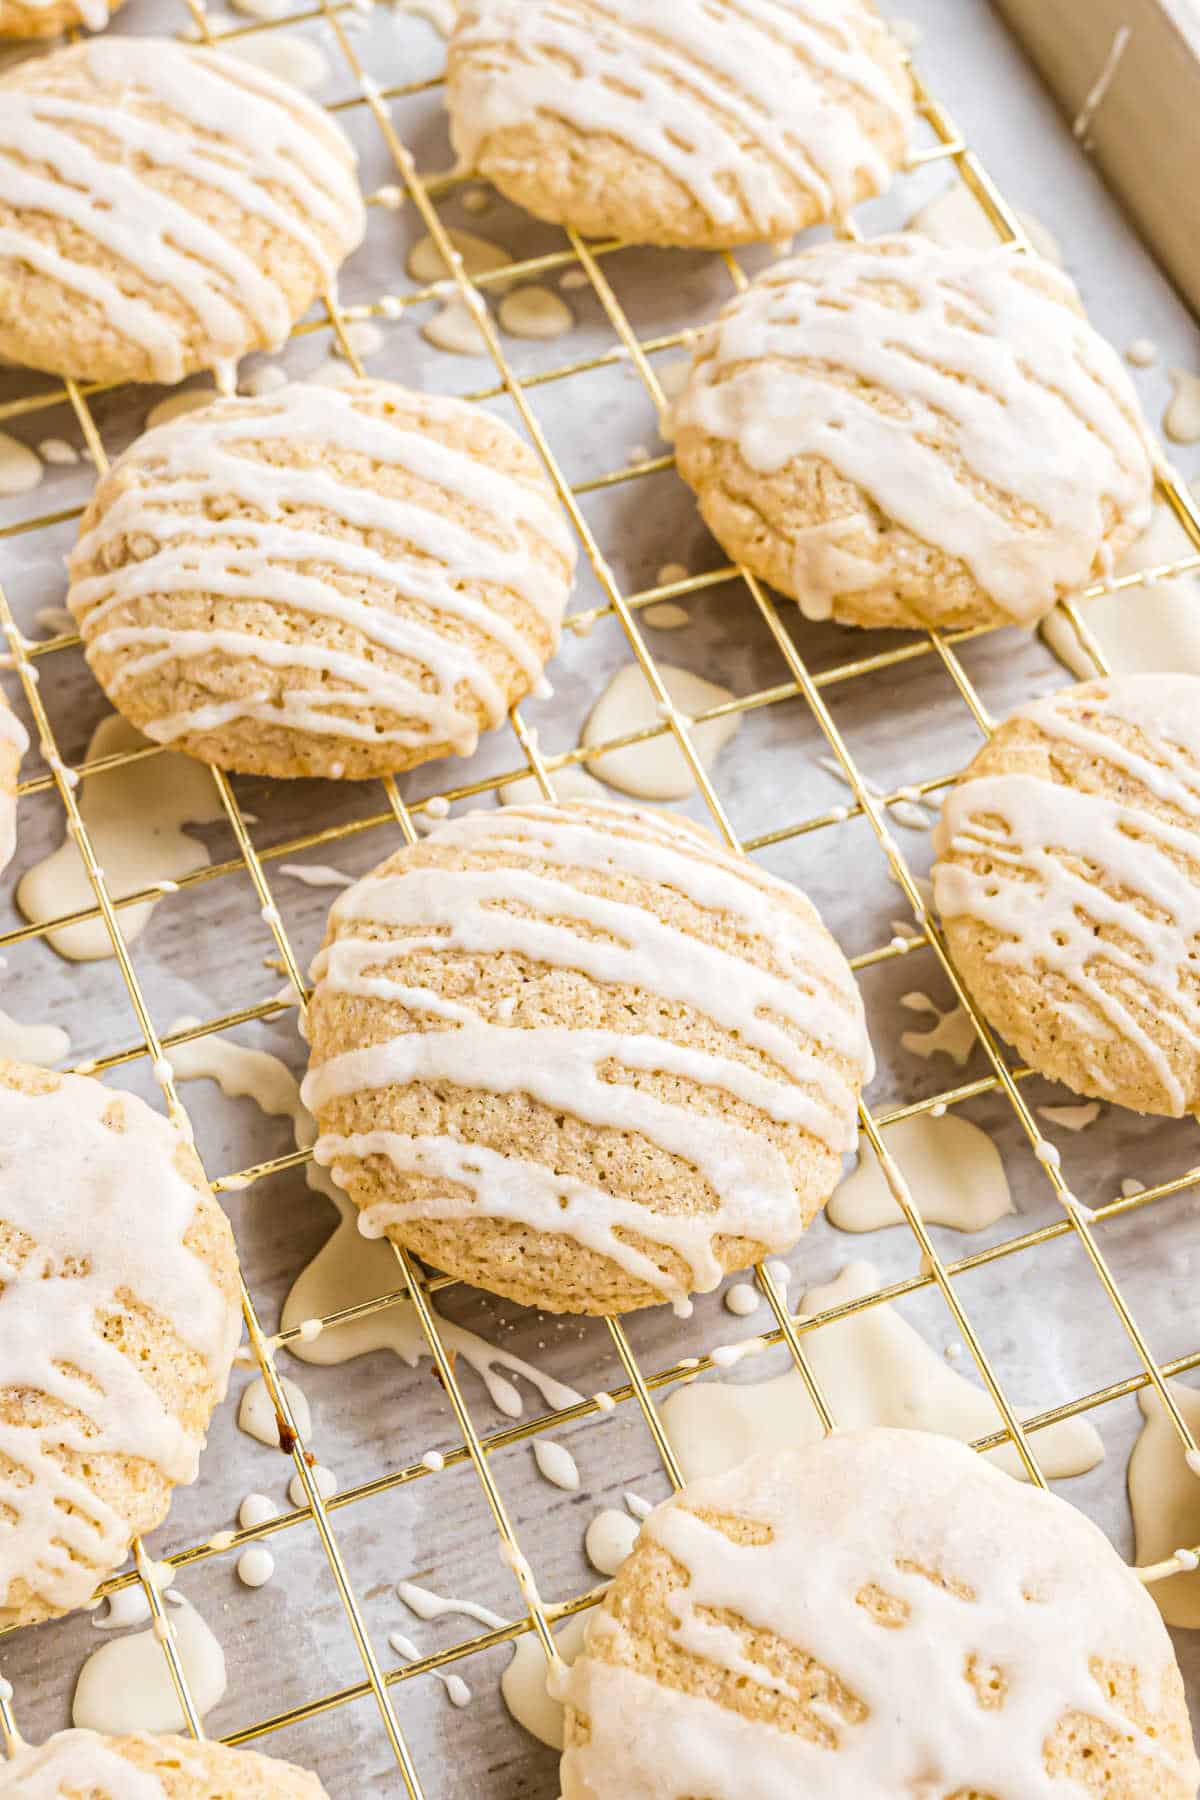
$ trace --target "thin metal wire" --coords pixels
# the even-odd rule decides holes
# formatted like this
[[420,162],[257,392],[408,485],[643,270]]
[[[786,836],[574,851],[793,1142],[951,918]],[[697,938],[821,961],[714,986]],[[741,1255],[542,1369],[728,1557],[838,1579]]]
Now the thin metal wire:
[[[568,231],[565,246],[471,280],[457,257],[435,203],[458,185],[455,175],[420,175],[389,114],[389,101],[435,89],[437,79],[381,88],[371,80],[346,29],[345,0],[325,0],[280,19],[213,32],[201,0],[185,0],[196,35],[207,44],[317,19],[328,27],[359,90],[330,111],[369,110],[410,199],[478,322],[498,377],[469,398],[510,397],[576,529],[605,599],[567,621],[581,635],[602,618],[615,617],[659,705],[661,723],[607,743],[547,756],[517,710],[510,717],[520,761],[501,775],[461,782],[410,806],[391,777],[380,782],[384,806],[368,815],[257,850],[228,779],[212,773],[237,854],[168,885],[181,891],[230,876],[248,875],[295,997],[257,1002],[164,1036],[154,1025],[120,926],[125,908],[162,896],[160,885],[118,897],[110,895],[79,805],[77,783],[163,752],[153,745],[71,769],[62,758],[38,690],[39,662],[79,646],[74,631],[33,643],[23,638],[0,588],[0,624],[50,771],[20,783],[21,795],[55,790],[90,879],[95,905],[0,934],[0,948],[85,920],[103,919],[138,1028],[137,1038],[78,1067],[98,1073],[148,1056],[172,1115],[189,1131],[166,1051],[296,1005],[303,1019],[309,997],[267,874],[281,859],[373,831],[397,831],[410,844],[432,799],[454,802],[490,793],[525,775],[552,798],[556,773],[618,748],[670,734],[686,761],[718,832],[730,849],[751,852],[857,817],[866,817],[913,912],[914,931],[850,959],[858,970],[923,947],[930,949],[970,1017],[990,1064],[989,1074],[878,1113],[863,1104],[860,1121],[922,1254],[918,1273],[812,1315],[793,1315],[766,1266],[756,1271],[775,1324],[759,1334],[765,1346],[786,1346],[824,1430],[837,1423],[804,1349],[808,1334],[932,1286],[937,1287],[997,1409],[998,1429],[975,1441],[981,1451],[1012,1441],[1032,1482],[1044,1484],[1035,1442],[1048,1427],[1149,1389],[1157,1393],[1185,1451],[1196,1447],[1167,1383],[1200,1366],[1200,1350],[1159,1363],[1096,1241],[1094,1226],[1200,1185],[1200,1165],[1133,1195],[1112,1196],[1084,1219],[1054,1166],[1044,1165],[1063,1219],[948,1261],[941,1258],[885,1141],[891,1124],[991,1092],[1003,1094],[1031,1145],[1042,1136],[1019,1090],[1030,1071],[1010,1066],[957,975],[904,854],[888,828],[887,808],[903,795],[875,793],[860,772],[827,707],[825,691],[930,656],[938,659],[982,735],[993,721],[956,652],[981,631],[932,632],[813,673],[767,592],[746,571],[727,566],[625,595],[578,504],[586,494],[669,469],[671,455],[649,457],[571,486],[554,455],[529,396],[540,389],[619,362],[630,363],[658,408],[666,401],[653,358],[687,342],[682,331],[640,340],[602,264],[620,245],[587,244]],[[436,1474],[422,1461],[404,1465],[324,1499],[274,1361],[297,1333],[265,1334],[246,1289],[241,1296],[251,1347],[271,1400],[290,1433],[305,1504],[262,1525],[186,1547],[167,1559],[176,1570],[275,1533],[315,1525],[363,1665],[363,1678],[242,1727],[229,1742],[249,1742],[359,1699],[373,1696],[406,1790],[416,1800],[424,1789],[389,1700],[392,1687],[533,1631],[549,1659],[557,1660],[552,1625],[598,1602],[602,1588],[552,1604],[542,1600],[490,1466],[492,1452],[603,1410],[596,1397],[480,1435],[441,1337],[432,1295],[456,1284],[448,1276],[425,1276],[408,1255],[396,1252],[401,1281],[391,1291],[325,1317],[322,1329],[335,1330],[404,1302],[416,1313],[463,1441],[445,1453],[444,1467],[472,1465],[522,1593],[526,1615],[403,1666],[387,1668],[373,1645],[331,1524],[342,1510]],[[1140,1362],[1137,1372],[1019,1420],[958,1295],[956,1277],[1075,1234]],[[695,747],[698,722],[803,699],[836,757],[851,790],[846,806],[782,824],[740,841]],[[743,583],[779,650],[790,679],[689,718],[675,708],[637,621],[641,610],[666,598],[690,598],[731,580]],[[618,348],[517,377],[481,296],[495,283],[569,268],[580,269],[615,332]],[[620,1318],[607,1325],[626,1380],[609,1391],[606,1402],[636,1407],[672,1485],[683,1475],[656,1408],[654,1395],[713,1366],[709,1355],[643,1371]],[[1028,248],[1018,217],[945,110],[916,78],[918,104],[936,139],[912,160],[951,162],[1003,240]],[[65,381],[0,405],[0,422],[69,404],[98,472],[108,460],[90,402],[105,386]],[[203,1730],[149,1560],[138,1542],[135,1571],[103,1583],[101,1596],[141,1582],[190,1731]],[[1200,569],[1200,509],[1160,458],[1158,488],[1195,548],[1173,562],[1088,589],[1085,597]],[[323,319],[298,326],[296,336],[328,331],[352,371],[362,373],[349,321],[431,301],[441,284],[343,309],[328,295]],[[297,1150],[218,1177],[214,1191],[248,1186],[307,1162],[310,1152]],[[83,509],[69,508],[24,518],[0,528],[0,539],[67,524]],[[1104,673],[1101,650],[1076,604],[1062,608],[1085,655]],[[0,1735],[9,1751],[20,1741],[10,1695],[0,1683]],[[956,771],[922,778],[922,795],[948,787]],[[1172,1559],[1138,1573],[1152,1581],[1185,1566]],[[734,256],[722,257],[735,288],[748,279]]]

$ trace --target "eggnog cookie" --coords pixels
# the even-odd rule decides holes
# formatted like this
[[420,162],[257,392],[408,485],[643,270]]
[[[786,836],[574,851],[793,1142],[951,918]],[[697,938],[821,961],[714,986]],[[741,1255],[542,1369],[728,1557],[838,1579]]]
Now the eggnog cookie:
[[102,31],[124,0],[0,0],[0,38],[32,40],[55,36],[81,25],[91,31]]
[[707,832],[663,813],[593,804],[515,806],[456,819],[392,858],[337,899],[314,971],[310,1070],[302,1092],[321,1129],[315,1152],[359,1206],[366,1235],[388,1235],[446,1271],[523,1303],[565,1312],[609,1313],[713,1289],[725,1272],[792,1245],[831,1192],[854,1140],[857,1096],[872,1067],[860,998],[842,955],[803,895],[722,849]]
[[763,1800],[786,1793],[852,1800],[921,1795],[933,1800],[1070,1800],[1100,1793],[1112,1800],[1191,1800],[1199,1775],[1179,1670],[1156,1606],[1101,1533],[1081,1512],[1043,1490],[1018,1484],[959,1443],[932,1434],[884,1429],[837,1434],[812,1447],[757,1456],[724,1475],[697,1480],[653,1511],[588,1628],[586,1642],[567,1679],[566,1746],[560,1775],[564,1800]]
[[92,40],[19,64],[0,79],[0,356],[43,370],[100,381],[176,382],[194,369],[225,366],[250,350],[276,347],[363,236],[364,216],[350,145],[336,125],[298,90],[245,61],[161,38]]
[[464,0],[449,50],[448,91],[453,142],[462,166],[477,171],[528,212],[592,236],[616,236],[633,242],[712,248],[786,236],[815,222],[843,216],[858,202],[883,190],[905,155],[913,119],[912,86],[896,44],[875,12],[858,0],[677,0],[654,8],[639,0]]
[[1134,390],[1118,356],[1089,326],[1069,278],[1043,260],[1005,250],[947,247],[912,233],[863,243],[829,242],[767,269],[700,337],[687,387],[674,410],[678,466],[726,553],[799,603],[806,616],[869,627],[963,627],[1034,623],[1056,602],[1105,572],[1148,523],[1152,492],[1152,467]]
[[23,1745],[0,1768],[0,1792],[35,1800],[131,1800],[324,1800],[325,1791],[315,1775],[287,1763],[218,1743],[165,1734],[138,1733],[110,1738],[83,1729],[60,1732],[40,1746]]
[[977,755],[945,801],[935,835],[934,895],[952,954],[986,1017],[1032,1067],[1079,1092],[1147,1113],[1181,1116],[1200,1109],[1200,677],[1142,673],[1070,687],[1011,716]]
[[9,865],[16,846],[17,788],[21,761],[29,742],[27,732],[12,710],[6,697],[0,692],[0,873]]
[[125,1557],[131,1538],[163,1520],[174,1484],[193,1481],[212,1410],[224,1394],[240,1328],[236,1253],[228,1223],[213,1201],[194,1151],[171,1124],[136,1098],[88,1079],[0,1061],[0,1628],[31,1623],[80,1607]]
[[149,737],[226,768],[278,776],[363,777],[474,749],[481,730],[501,723],[508,708],[529,691],[556,645],[575,557],[566,522],[535,452],[506,426],[478,407],[364,379],[338,389],[295,384],[261,398],[221,400],[143,435],[98,483],[70,563],[69,599],[94,674],[120,711]]

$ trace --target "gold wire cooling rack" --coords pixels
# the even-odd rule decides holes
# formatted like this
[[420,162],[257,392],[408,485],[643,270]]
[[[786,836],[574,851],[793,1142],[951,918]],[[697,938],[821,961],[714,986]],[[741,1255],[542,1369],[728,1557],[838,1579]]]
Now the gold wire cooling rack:
[[[747,571],[726,566],[625,593],[584,514],[585,495],[669,470],[670,455],[644,455],[572,487],[539,417],[539,391],[623,361],[658,408],[666,401],[652,358],[686,341],[683,331],[640,337],[605,268],[620,245],[587,243],[566,231],[559,247],[471,280],[452,246],[438,206],[458,185],[453,175],[422,176],[392,119],[397,104],[438,88],[440,77],[380,87],[363,66],[351,9],[331,1],[266,22],[215,32],[200,0],[188,0],[188,36],[211,43],[319,21],[331,34],[356,92],[331,110],[370,119],[380,135],[406,200],[443,254],[458,292],[472,309],[495,367],[495,380],[469,397],[508,400],[540,455],[577,532],[602,597],[568,622],[581,636],[602,619],[615,620],[657,701],[657,723],[603,744],[547,755],[518,708],[510,715],[517,760],[507,770],[407,801],[392,777],[380,782],[381,805],[360,818],[297,834],[259,851],[230,779],[214,768],[211,779],[238,852],[182,879],[183,891],[239,873],[248,876],[302,1015],[306,991],[298,957],[272,892],[272,863],[373,830],[415,842],[418,819],[527,775],[551,798],[559,772],[619,748],[669,733],[687,763],[714,827],[731,849],[752,855],[857,818],[869,826],[912,913],[912,927],[850,959],[858,971],[887,964],[925,947],[970,1018],[989,1066],[986,1074],[882,1111],[861,1106],[861,1123],[919,1249],[918,1272],[814,1316],[795,1315],[766,1267],[755,1273],[774,1320],[765,1342],[785,1346],[826,1432],[838,1423],[805,1353],[809,1332],[927,1288],[940,1295],[1003,1424],[975,1444],[981,1451],[1011,1441],[1030,1480],[1044,1487],[1037,1436],[1046,1427],[1151,1389],[1192,1460],[1198,1447],[1167,1383],[1200,1365],[1200,1348],[1159,1362],[1102,1246],[1105,1225],[1200,1183],[1199,1165],[1132,1194],[1091,1194],[1080,1206],[1053,1160],[1040,1165],[1060,1209],[1052,1222],[948,1261],[940,1253],[884,1139],[887,1126],[992,1094],[1001,1097],[1031,1148],[1044,1136],[1022,1089],[1029,1072],[1009,1062],[960,981],[886,810],[900,796],[934,796],[953,782],[955,769],[938,772],[888,794],[867,780],[829,708],[829,690],[872,677],[882,697],[888,672],[925,658],[941,666],[979,733],[991,731],[992,717],[958,650],[979,632],[927,632],[813,670],[804,653],[804,626]],[[331,1332],[410,1297],[462,1441],[444,1457],[445,1469],[470,1465],[523,1598],[524,1614],[417,1660],[397,1665],[379,1651],[339,1539],[339,1518],[366,1499],[443,1476],[421,1459],[398,1463],[376,1478],[324,1498],[278,1368],[278,1352],[298,1334],[266,1331],[247,1288],[241,1293],[249,1343],[277,1413],[289,1431],[304,1504],[257,1528],[194,1543],[167,1558],[185,1570],[225,1550],[312,1524],[362,1664],[359,1678],[246,1724],[227,1740],[271,1749],[271,1734],[372,1696],[404,1790],[413,1797],[429,1792],[392,1700],[400,1685],[533,1631],[550,1661],[558,1659],[551,1627],[597,1602],[601,1587],[552,1604],[541,1598],[492,1464],[497,1450],[624,1406],[641,1417],[669,1483],[679,1485],[680,1469],[653,1396],[713,1366],[707,1355],[645,1369],[620,1318],[604,1321],[624,1377],[601,1395],[483,1435],[475,1424],[430,1297],[456,1284],[426,1272],[398,1249],[395,1289],[323,1320]],[[1078,1243],[1131,1350],[1135,1372],[1020,1418],[961,1294],[958,1278],[1064,1238]],[[38,681],[46,661],[78,648],[71,632],[33,643],[19,629],[8,597],[0,589],[0,620],[48,770],[21,783],[20,795],[56,794],[94,891],[94,905],[0,934],[0,951],[67,925],[102,918],[141,1036],[76,1066],[96,1074],[147,1059],[173,1116],[187,1123],[164,1052],[181,1043],[280,1016],[288,1003],[275,996],[168,1034],[158,1028],[122,928],[123,913],[161,893],[157,885],[114,898],[80,809],[78,785],[109,769],[163,753],[153,746],[72,768],[63,756]],[[753,835],[739,836],[695,744],[697,726],[732,713],[747,714],[789,702],[804,706],[852,791],[848,803]],[[638,620],[644,609],[739,580],[786,668],[786,678],[688,717],[675,706]],[[593,294],[617,341],[609,351],[520,377],[481,297],[503,283],[568,271]],[[917,95],[927,137],[913,164],[950,163],[1014,254],[1029,248],[1020,220],[948,114],[917,77]],[[67,380],[0,405],[0,424],[69,404],[97,471],[110,461],[93,403],[104,389]],[[362,373],[352,322],[426,304],[445,284],[347,308],[332,293],[296,336],[330,331],[351,370]],[[135,1571],[104,1583],[102,1595],[141,1582],[188,1729],[200,1737],[202,1723],[147,1554],[138,1544]],[[1121,589],[1200,568],[1200,516],[1189,493],[1160,458],[1159,488],[1194,547],[1179,561],[1119,579]],[[306,1160],[299,1150],[239,1169],[212,1182],[217,1193],[251,1187]],[[7,540],[62,526],[78,508],[23,519],[0,529]],[[1075,607],[1064,608],[1080,646],[1099,674],[1107,671],[1102,651]],[[21,1702],[0,1683],[0,1729],[9,1749],[16,1742]],[[720,256],[731,292],[749,279],[737,257]],[[1143,1574],[1164,1575],[1182,1566],[1171,1561]]]

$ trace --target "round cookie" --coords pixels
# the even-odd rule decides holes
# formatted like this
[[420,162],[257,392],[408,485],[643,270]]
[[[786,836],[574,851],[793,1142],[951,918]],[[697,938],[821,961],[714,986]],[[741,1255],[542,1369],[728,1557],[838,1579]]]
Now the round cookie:
[[1112,1800],[1192,1800],[1200,1773],[1173,1648],[1152,1599],[1090,1520],[1054,1495],[1014,1481],[959,1443],[927,1433],[876,1429],[835,1435],[814,1446],[756,1456],[728,1473],[694,1482],[652,1512],[588,1628],[585,1647],[564,1683],[567,1708],[561,1782],[564,1800],[771,1800],[786,1793],[826,1799],[1067,1800],[1100,1793]]
[[74,1800],[85,1793],[89,1800],[325,1800],[325,1790],[316,1776],[293,1765],[257,1753],[175,1735],[139,1733],[110,1738],[85,1730],[64,1730],[38,1746],[22,1745],[0,1768],[0,1790],[27,1800]]
[[210,1416],[224,1394],[241,1327],[237,1259],[230,1227],[210,1193],[194,1151],[174,1126],[135,1097],[90,1080],[0,1060],[0,1520],[0,1628],[32,1623],[81,1607],[124,1558],[132,1538],[162,1522],[174,1484],[194,1480]]
[[41,370],[103,382],[176,382],[193,370],[212,367],[222,373],[248,350],[276,348],[364,234],[364,211],[354,172],[355,156],[340,128],[298,90],[242,60],[163,39],[111,37],[78,44],[20,64],[0,78],[0,356]]
[[29,744],[28,733],[12,710],[6,696],[0,693],[0,873],[9,865],[16,847],[17,789],[21,760]]
[[452,1274],[523,1303],[561,1312],[604,1314],[669,1300],[686,1312],[689,1293],[713,1290],[724,1273],[791,1246],[827,1198],[855,1141],[857,1094],[873,1069],[860,997],[841,953],[802,894],[721,848],[707,832],[668,814],[594,804],[513,806],[454,819],[337,898],[314,973],[310,1069],[302,1092],[320,1127],[315,1154],[356,1202],[367,1236],[387,1235]]
[[449,47],[448,90],[452,138],[461,166],[482,174],[510,199],[537,216],[586,234],[668,246],[715,248],[784,237],[819,221],[843,217],[857,203],[884,190],[906,153],[914,115],[911,83],[898,47],[875,12],[859,0],[751,0],[680,0],[648,9],[643,0],[465,0]]
[[805,616],[867,627],[965,628],[1035,622],[1055,603],[1106,572],[1149,522],[1152,494],[1152,463],[1133,385],[1117,354],[1088,324],[1071,280],[1044,260],[1004,250],[945,246],[910,232],[865,243],[829,242],[769,268],[702,333],[674,417],[678,470],[695,492],[705,521],[728,555],[799,603]]
[[123,0],[0,0],[0,38],[30,40],[53,37],[80,26],[95,32],[103,30],[111,17],[123,4]]
[[1036,1071],[1085,1094],[1144,1112],[1179,1117],[1200,1107],[1200,677],[1188,674],[1139,674],[1072,686],[1019,711],[1002,724],[968,767],[944,803],[935,835],[934,895],[952,956],[985,1016]]
[[480,729],[500,725],[508,708],[532,689],[557,642],[574,563],[573,541],[537,454],[507,426],[476,406],[363,379],[338,389],[294,384],[262,398],[219,400],[140,437],[97,485],[72,556],[69,598],[92,670],[116,707],[146,735],[222,767],[274,776],[364,777],[475,749]]

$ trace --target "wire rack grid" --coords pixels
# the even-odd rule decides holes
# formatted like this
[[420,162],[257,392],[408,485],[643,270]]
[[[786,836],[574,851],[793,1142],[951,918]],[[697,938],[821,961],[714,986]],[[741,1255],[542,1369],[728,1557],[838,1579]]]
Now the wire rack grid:
[[[991,731],[992,717],[959,649],[979,632],[907,634],[888,646],[813,669],[805,656],[803,628],[748,571],[727,566],[625,592],[583,510],[587,494],[668,471],[671,455],[645,456],[572,486],[538,416],[539,391],[624,360],[657,408],[667,403],[653,358],[687,342],[683,330],[641,338],[605,268],[620,245],[585,243],[569,230],[558,249],[470,278],[438,208],[461,178],[421,174],[392,119],[396,103],[439,87],[439,77],[385,87],[374,82],[357,48],[354,9],[328,0],[313,8],[217,33],[199,0],[188,0],[191,37],[209,43],[320,21],[331,34],[356,91],[331,111],[365,111],[378,129],[406,198],[446,260],[450,283],[472,310],[495,367],[494,380],[468,397],[483,401],[506,395],[547,469],[600,587],[601,600],[567,621],[582,636],[602,618],[615,619],[657,702],[657,723],[605,743],[547,755],[519,708],[510,717],[517,758],[509,768],[409,801],[393,777],[380,782],[381,805],[355,819],[290,836],[260,852],[231,780],[214,768],[211,779],[237,855],[206,865],[177,883],[184,891],[240,873],[248,876],[293,996],[250,1003],[168,1034],[157,1027],[123,929],[123,914],[174,883],[113,895],[80,807],[79,786],[114,768],[164,753],[152,746],[71,767],[39,689],[41,665],[78,647],[73,632],[31,642],[0,589],[0,622],[48,770],[21,783],[20,796],[55,792],[94,893],[94,903],[39,924],[23,923],[0,936],[0,951],[72,924],[103,920],[136,1023],[137,1036],[75,1067],[97,1075],[148,1059],[172,1117],[190,1131],[165,1052],[182,1043],[307,1007],[301,964],[271,888],[274,863],[375,830],[416,842],[419,820],[527,775],[549,799],[560,771],[657,736],[670,736],[685,759],[713,826],[730,849],[752,855],[856,819],[867,823],[912,913],[912,927],[850,958],[857,971],[887,965],[924,947],[969,1015],[988,1065],[985,1075],[885,1109],[861,1106],[861,1128],[902,1211],[920,1257],[917,1272],[813,1316],[794,1312],[766,1266],[755,1271],[774,1323],[759,1334],[765,1347],[785,1346],[826,1432],[839,1422],[805,1350],[811,1332],[926,1288],[939,1294],[999,1415],[998,1429],[975,1442],[980,1451],[1011,1441],[1031,1482],[1046,1486],[1037,1440],[1045,1428],[1149,1389],[1157,1394],[1189,1460],[1199,1460],[1196,1442],[1169,1386],[1170,1379],[1200,1366],[1200,1348],[1162,1361],[1102,1248],[1105,1224],[1196,1185],[1200,1167],[1192,1166],[1137,1193],[1076,1198],[1053,1157],[1040,1164],[1061,1212],[1052,1222],[949,1260],[941,1253],[887,1143],[887,1129],[909,1117],[954,1108],[989,1092],[1000,1095],[1035,1151],[1044,1137],[1023,1090],[1029,1072],[1008,1060],[958,976],[913,867],[890,827],[888,806],[906,795],[935,796],[954,782],[954,767],[882,794],[868,781],[830,709],[830,691],[929,658],[941,665],[979,734]],[[339,1516],[363,1501],[442,1474],[417,1457],[326,1498],[280,1375],[278,1355],[298,1334],[267,1331],[249,1290],[241,1291],[249,1345],[291,1450],[305,1502],[264,1525],[188,1545],[166,1559],[183,1570],[228,1550],[311,1525],[318,1537],[362,1666],[358,1679],[251,1722],[228,1739],[269,1748],[272,1733],[361,1699],[374,1699],[403,1789],[414,1798],[428,1791],[392,1699],[400,1685],[533,1631],[551,1664],[559,1661],[553,1627],[598,1601],[601,1587],[552,1603],[541,1597],[494,1467],[495,1452],[538,1435],[627,1406],[643,1421],[668,1482],[679,1486],[681,1471],[654,1397],[713,1366],[704,1354],[646,1369],[620,1317],[605,1321],[624,1378],[595,1397],[484,1434],[475,1422],[431,1301],[452,1283],[396,1251],[396,1283],[390,1291],[322,1319],[330,1332],[410,1299],[461,1438],[443,1467],[471,1466],[523,1601],[510,1620],[415,1661],[396,1663],[379,1651],[339,1540]],[[1136,1371],[1020,1417],[960,1293],[959,1278],[1066,1237],[1078,1243],[1132,1352]],[[848,802],[753,835],[738,834],[697,746],[696,728],[732,713],[746,714],[789,702],[806,706],[851,791]],[[738,580],[782,659],[779,681],[689,717],[676,706],[638,617],[660,601],[685,599]],[[609,351],[519,376],[483,299],[499,283],[560,273],[575,269],[599,303],[617,341]],[[913,74],[928,138],[913,162],[951,164],[1015,255],[1029,248],[1018,217],[946,111]],[[351,327],[358,319],[395,315],[447,290],[445,282],[346,308],[332,292],[296,334],[331,333],[351,370],[364,373]],[[188,1729],[201,1737],[203,1726],[149,1556],[139,1542],[135,1570],[104,1583],[102,1596],[141,1582]],[[93,403],[104,389],[68,380],[2,404],[0,424],[69,403],[97,471],[110,461]],[[1190,494],[1160,457],[1159,491],[1189,536],[1190,555],[1115,582],[1120,588],[1200,568],[1200,517]],[[218,1195],[252,1187],[307,1160],[300,1150],[228,1172],[211,1183]],[[57,527],[75,515],[62,510],[5,525],[0,537],[13,538]],[[1067,606],[1071,628],[1099,674],[1108,672],[1099,646],[1076,607]],[[5,1683],[0,1688],[0,1729],[10,1750],[18,1740],[18,1706]],[[749,279],[737,257],[721,256],[731,292]],[[1144,1574],[1153,1577],[1183,1566],[1170,1561]]]

